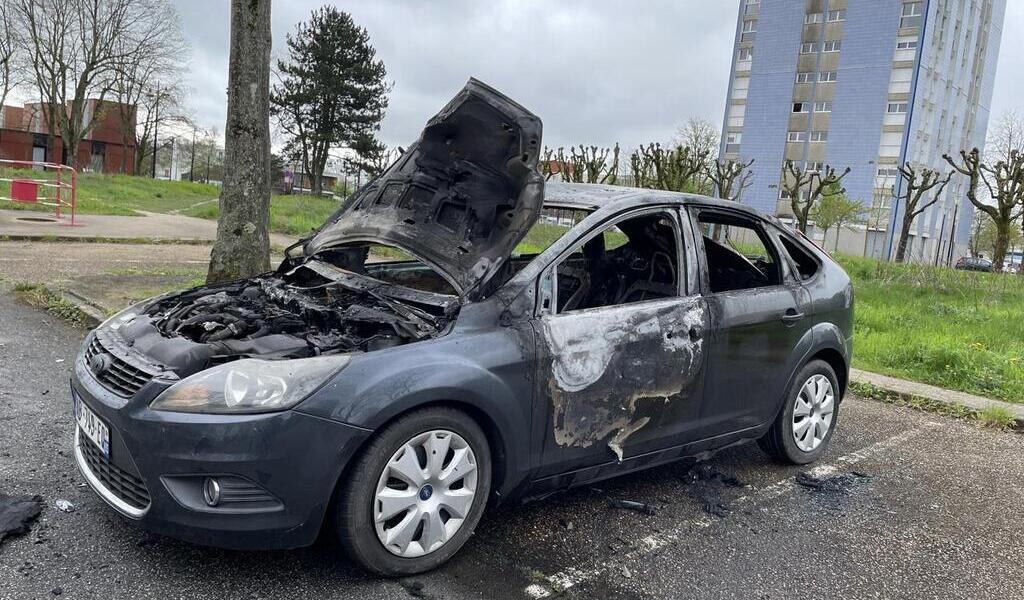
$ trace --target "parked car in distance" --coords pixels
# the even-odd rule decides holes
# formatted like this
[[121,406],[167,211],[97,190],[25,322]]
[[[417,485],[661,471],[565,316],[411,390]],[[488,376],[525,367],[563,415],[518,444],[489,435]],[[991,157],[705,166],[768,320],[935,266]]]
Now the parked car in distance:
[[76,422],[74,456],[87,482],[109,505],[152,531],[193,542],[242,549],[291,548],[311,544],[326,526],[359,564],[376,573],[395,577],[430,570],[450,558],[471,536],[487,504],[534,497],[756,440],[771,457],[802,465],[823,456],[835,431],[851,360],[853,297],[850,278],[828,255],[777,221],[738,204],[687,194],[597,185],[546,183],[537,170],[542,123],[525,108],[472,79],[386,172],[352,197],[315,235],[291,248],[276,273],[164,295],[130,307],[87,335],[70,383]]
[[960,258],[955,264],[954,269],[963,270],[985,272],[992,272],[992,263],[990,260],[980,257],[970,257],[966,256]]
[[1003,271],[1009,273],[1019,273],[1022,267],[1022,261],[1024,261],[1024,253],[1017,251],[1010,251],[1005,254],[1003,266]]

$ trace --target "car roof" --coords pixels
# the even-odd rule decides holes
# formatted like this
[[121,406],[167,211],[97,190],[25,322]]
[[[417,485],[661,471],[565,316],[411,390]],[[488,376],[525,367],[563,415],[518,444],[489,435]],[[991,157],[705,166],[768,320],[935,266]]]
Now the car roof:
[[570,183],[550,181],[545,183],[544,204],[545,208],[561,208],[594,211],[608,207],[624,208],[630,205],[676,203],[682,205],[702,205],[733,209],[774,222],[778,219],[736,202],[689,193],[601,184]]

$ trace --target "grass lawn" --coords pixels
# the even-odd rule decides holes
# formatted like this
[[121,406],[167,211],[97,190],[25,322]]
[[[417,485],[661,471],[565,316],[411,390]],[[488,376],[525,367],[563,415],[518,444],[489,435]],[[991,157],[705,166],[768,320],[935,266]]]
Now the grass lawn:
[[1013,402],[1024,402],[1024,279],[1015,276],[969,272],[915,265],[899,265],[867,259],[839,256],[838,260],[853,278],[855,293],[855,322],[854,367]]
[[[136,210],[163,213],[188,207],[203,201],[218,198],[219,188],[213,185],[183,181],[170,181],[122,175],[79,174],[77,200],[79,214],[118,215],[136,215]],[[0,201],[0,208],[52,212],[52,207],[37,205]],[[52,174],[42,174],[38,172],[19,170],[12,177],[52,179]],[[0,196],[10,196],[10,183],[0,181]],[[11,170],[4,169],[4,177],[10,177]]]
[[[340,201],[331,199],[305,195],[275,195],[271,197],[270,220],[270,231],[297,236],[305,236],[318,227],[340,207]],[[216,202],[197,206],[181,213],[185,215],[209,219],[218,219],[219,208]]]

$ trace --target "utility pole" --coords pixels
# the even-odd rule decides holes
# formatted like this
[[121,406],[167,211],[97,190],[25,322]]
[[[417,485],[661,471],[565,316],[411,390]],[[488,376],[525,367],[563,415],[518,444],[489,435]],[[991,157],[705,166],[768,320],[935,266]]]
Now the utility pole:
[[157,84],[155,95],[154,118],[153,154],[152,167],[152,178],[156,179],[156,169],[158,145],[158,134],[159,112],[160,91],[158,82]]
[[192,182],[194,181],[194,177],[196,141],[196,128],[194,123],[193,126],[193,133],[191,145],[190,174],[189,181]]

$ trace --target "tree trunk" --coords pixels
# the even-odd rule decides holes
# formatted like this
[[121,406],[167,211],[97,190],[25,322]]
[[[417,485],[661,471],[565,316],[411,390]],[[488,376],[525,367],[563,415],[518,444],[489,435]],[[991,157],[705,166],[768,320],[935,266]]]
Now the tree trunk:
[[270,143],[269,118],[269,77],[271,38],[271,0],[232,0],[227,119],[226,124],[223,186],[221,191],[217,238],[212,250],[207,283],[221,282],[255,275],[269,270]]
[[894,259],[896,263],[901,263],[905,261],[905,257],[909,234],[913,221],[913,217],[909,218],[909,220],[905,215],[902,224],[896,254]]
[[993,263],[993,272],[1001,272],[1003,268],[1005,258],[1009,245],[1009,231],[1011,224],[1007,222],[999,221],[995,221],[996,231],[996,238],[994,243],[992,263]]

